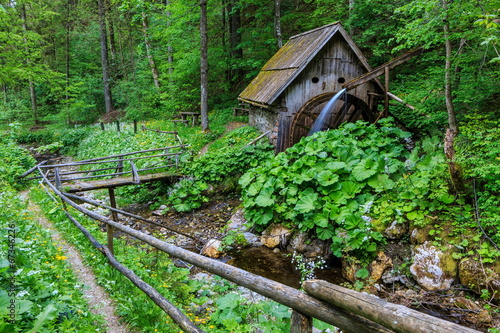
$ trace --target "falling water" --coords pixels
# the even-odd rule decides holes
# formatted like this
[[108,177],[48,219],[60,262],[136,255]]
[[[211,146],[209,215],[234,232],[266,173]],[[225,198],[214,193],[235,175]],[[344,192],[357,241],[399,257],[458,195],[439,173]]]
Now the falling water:
[[321,130],[325,124],[326,121],[330,116],[336,101],[345,93],[346,89],[345,88],[336,93],[332,98],[326,105],[321,112],[319,116],[314,123],[309,133],[309,135],[311,135]]

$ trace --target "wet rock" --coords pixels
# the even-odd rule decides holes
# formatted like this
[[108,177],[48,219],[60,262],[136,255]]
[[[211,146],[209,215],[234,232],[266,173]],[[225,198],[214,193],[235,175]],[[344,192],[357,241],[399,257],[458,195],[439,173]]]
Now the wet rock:
[[409,279],[406,275],[400,274],[399,274],[393,270],[390,270],[385,272],[382,276],[382,281],[386,284],[393,284],[398,282],[406,286],[406,287],[410,287],[412,286]]
[[202,250],[202,255],[205,255],[212,258],[217,258],[221,256],[222,255],[222,251],[220,250],[222,246],[222,245],[221,241],[214,239],[210,239],[205,245]]
[[397,223],[397,221],[393,221],[392,223],[383,233],[387,238],[392,239],[400,239],[405,235],[408,233],[408,227],[407,223]]
[[252,233],[248,232],[244,232],[243,235],[248,243],[252,245],[258,242],[259,242],[260,238],[256,235]]
[[163,210],[162,211],[168,208],[167,207],[166,205],[161,205],[159,208],[159,210]]
[[286,247],[291,235],[291,231],[283,226],[278,224],[277,225],[273,224],[268,227],[262,234],[261,238],[261,242],[267,247],[272,249],[278,246]]
[[289,243],[288,248],[287,248],[289,252],[295,252],[304,253],[307,245],[306,242],[308,239],[307,233],[303,232],[298,232],[293,235]]
[[465,285],[478,294],[481,294],[484,289],[488,290],[495,299],[500,299],[500,263],[488,264],[482,263],[479,259],[474,261],[474,258],[465,258],[460,261],[458,271],[460,282],[461,284]]
[[324,251],[324,242],[318,239],[314,239],[314,240],[309,243],[311,244],[307,244],[304,250],[304,256],[308,258],[312,258],[323,257]]
[[160,209],[156,210],[155,210],[150,213],[154,216],[163,216],[164,214],[164,210]]
[[243,225],[247,222],[244,216],[244,212],[243,208],[238,208],[234,214],[230,218],[226,227],[229,230],[246,231],[247,229],[245,225]]
[[410,271],[413,277],[421,287],[428,291],[435,290],[446,289],[450,288],[457,275],[457,264],[451,255],[451,251],[443,252],[429,242],[425,242],[424,244],[416,246],[414,252],[413,263],[410,267]]
[[380,251],[374,261],[370,264],[369,269],[370,267],[370,277],[372,281],[376,283],[380,281],[385,271],[393,266],[392,259],[387,256],[383,251]]

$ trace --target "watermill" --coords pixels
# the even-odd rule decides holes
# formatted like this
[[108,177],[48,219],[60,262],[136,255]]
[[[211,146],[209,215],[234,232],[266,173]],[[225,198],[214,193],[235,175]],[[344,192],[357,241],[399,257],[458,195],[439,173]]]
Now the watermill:
[[[350,122],[362,119],[369,122],[373,122],[380,117],[388,115],[388,100],[391,95],[388,91],[389,73],[390,69],[406,61],[419,52],[411,52],[400,57],[373,70],[360,50],[338,21],[336,22],[292,37],[265,65],[258,74],[239,96],[238,100],[243,104],[249,115],[249,122],[264,133],[269,133],[269,138],[276,148],[276,152],[282,151],[298,142],[301,138],[307,135],[324,107],[335,94],[345,88],[347,92],[334,106],[321,129],[334,129],[344,122]],[[381,75],[385,76],[385,85],[378,80]]]

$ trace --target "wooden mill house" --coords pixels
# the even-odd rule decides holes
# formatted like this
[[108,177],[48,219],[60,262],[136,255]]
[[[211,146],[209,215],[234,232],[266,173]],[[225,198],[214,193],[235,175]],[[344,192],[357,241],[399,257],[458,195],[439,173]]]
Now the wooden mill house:
[[[249,112],[249,122],[265,134],[267,132],[278,152],[282,151],[298,142],[302,137],[307,135],[317,117],[326,104],[342,87],[346,83],[372,70],[362,53],[341,25],[337,22],[292,37],[265,65],[260,72],[239,96],[239,100]],[[327,128],[336,128],[343,122],[363,119],[370,122],[374,122],[378,114],[377,105],[384,97],[384,86],[375,78],[349,90],[335,106],[333,111],[327,121]]]

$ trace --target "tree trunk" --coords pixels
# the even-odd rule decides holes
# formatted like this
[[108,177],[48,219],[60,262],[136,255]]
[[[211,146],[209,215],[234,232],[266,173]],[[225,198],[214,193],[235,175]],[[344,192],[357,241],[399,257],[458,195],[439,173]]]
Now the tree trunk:
[[231,60],[230,63],[230,82],[236,83],[236,84],[240,82],[243,75],[243,73],[240,67],[236,62],[243,58],[243,53],[240,47],[241,41],[241,34],[239,30],[241,26],[241,16],[239,8],[235,4],[235,0],[229,0],[227,3],[227,8],[229,24],[229,44]]
[[201,52],[200,62],[201,82],[201,103],[200,107],[201,111],[201,122],[202,130],[206,132],[209,131],[208,116],[208,58],[207,54],[208,48],[207,25],[207,0],[201,0],[200,5],[201,16],[200,19]]
[[105,15],[107,23],[107,27],[109,32],[109,49],[111,56],[111,57],[113,64],[116,62],[116,53],[117,55],[115,37],[114,26],[111,13],[111,5],[109,0],[105,0]]
[[112,104],[112,94],[110,89],[109,76],[108,58],[107,41],[107,36],[105,15],[104,0],[98,0],[99,21],[100,31],[100,39],[101,55],[102,71],[104,91],[104,96],[106,113],[111,113],[113,109]]
[[[28,29],[27,27],[26,8],[23,3],[21,6],[21,11],[22,27],[24,36],[23,37],[23,41],[25,45],[26,57],[25,63],[29,69],[31,61],[28,55],[30,54],[28,45],[27,34]],[[29,78],[29,85],[30,97],[32,112],[33,121],[35,125],[39,124],[37,104],[36,94],[34,82]]]
[[143,33],[146,50],[146,54],[149,62],[155,87],[158,89],[160,88],[159,77],[159,73],[154,59],[151,50],[151,45],[148,33],[148,22],[146,14],[143,11],[142,16]]
[[[446,58],[445,61],[445,95],[446,107],[448,115],[448,128],[446,131],[444,143],[444,150],[448,163],[451,180],[456,190],[459,191],[463,190],[463,183],[459,166],[455,161],[455,154],[454,143],[455,139],[458,134],[458,125],[453,104],[452,83],[451,67],[452,63],[452,48],[450,38],[450,29],[448,20],[446,16],[443,28],[445,41]],[[443,9],[446,13],[447,9],[446,1],[443,1]]]
[[[171,44],[171,41],[169,41],[169,43],[167,46],[167,59],[169,66],[168,70],[168,74],[171,75],[173,74],[173,48]],[[170,25],[170,22],[171,12],[167,10],[166,13],[167,18],[169,18],[167,21],[167,27],[171,26]],[[168,0],[165,1],[167,8],[170,3],[170,1]]]
[[282,35],[281,28],[281,0],[275,0],[275,13],[274,18],[275,36],[277,40],[277,44],[279,50],[283,45]]

